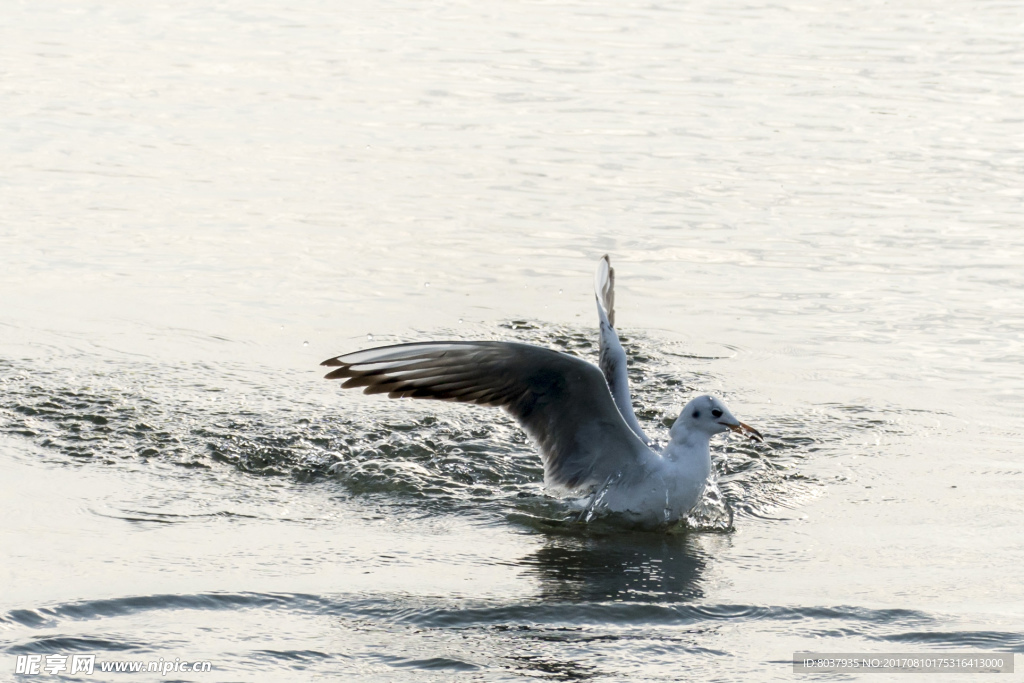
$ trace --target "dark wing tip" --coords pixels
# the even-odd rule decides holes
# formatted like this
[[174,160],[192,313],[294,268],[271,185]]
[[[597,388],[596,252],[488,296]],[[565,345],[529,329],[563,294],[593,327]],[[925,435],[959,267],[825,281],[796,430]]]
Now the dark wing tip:
[[334,357],[324,361],[319,364],[322,366],[327,366],[334,367],[341,366],[343,362],[339,361],[339,357]]
[[330,380],[353,377],[348,367],[342,367],[326,374],[324,378]]

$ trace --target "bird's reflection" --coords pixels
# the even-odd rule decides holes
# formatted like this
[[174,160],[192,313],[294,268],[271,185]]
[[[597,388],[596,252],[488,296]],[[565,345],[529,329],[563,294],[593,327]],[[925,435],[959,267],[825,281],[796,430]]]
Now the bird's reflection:
[[521,559],[520,565],[540,580],[542,599],[556,601],[622,601],[654,603],[688,601],[703,598],[702,577],[709,560],[708,544],[728,543],[728,537],[705,534],[688,534],[672,535],[634,532],[595,536],[549,536],[545,546]]

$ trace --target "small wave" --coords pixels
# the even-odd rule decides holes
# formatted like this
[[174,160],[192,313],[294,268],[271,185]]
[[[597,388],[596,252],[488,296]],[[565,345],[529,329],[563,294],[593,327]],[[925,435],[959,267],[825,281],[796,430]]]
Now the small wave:
[[314,650],[274,650],[262,649],[253,651],[252,655],[260,659],[260,657],[272,660],[283,661],[292,663],[297,662],[307,662],[313,660],[347,659],[346,655],[338,654],[326,653]]
[[430,671],[475,671],[481,669],[477,665],[466,661],[444,657],[435,657],[427,659],[417,659],[397,657],[392,655],[378,655],[376,659],[392,667],[409,668]]
[[[585,640],[594,624],[612,628],[594,636],[603,639],[628,637],[625,627],[649,634],[667,627],[706,630],[720,624],[777,623],[770,628],[803,638],[860,638],[874,642],[948,649],[967,648],[1018,652],[1024,649],[1024,634],[1004,631],[942,630],[943,617],[912,609],[877,609],[849,606],[802,606],[699,602],[699,593],[666,602],[642,600],[642,579],[637,601],[593,594],[581,599],[562,599],[572,594],[573,568],[577,562],[606,561],[603,569],[592,564],[585,570],[594,586],[601,584],[595,572],[604,571],[616,586],[630,582],[614,558],[607,558],[607,548],[594,547],[593,554],[574,556],[571,548],[549,548],[550,557],[525,558],[521,566],[527,569],[532,562],[543,572],[555,571],[546,581],[564,581],[571,591],[564,596],[556,592],[541,593],[540,599],[510,603],[390,594],[349,594],[327,595],[264,593],[206,593],[187,595],[163,594],[76,602],[11,611],[0,617],[7,627],[21,626],[34,630],[46,629],[52,633],[6,645],[7,653],[152,651],[153,643],[112,636],[107,628],[103,634],[55,633],[70,622],[126,617],[151,611],[212,610],[234,611],[269,610],[283,614],[321,616],[359,625],[359,629],[413,629],[512,631],[516,637]],[[382,664],[395,667],[445,671],[473,670],[475,663],[452,653],[446,656],[420,657],[391,654],[373,655]],[[318,650],[265,648],[254,650],[251,657],[298,665],[321,660],[350,659],[347,655]],[[669,562],[652,562],[648,568],[661,586],[676,581],[665,573],[682,572],[679,578],[685,585],[692,577],[676,558]]]
[[116,652],[146,649],[147,644],[139,641],[123,641],[104,638],[60,636],[33,639],[27,643],[14,645],[6,649],[11,654],[22,654],[62,652]]
[[[2,621],[35,629],[56,627],[65,622],[117,617],[162,610],[227,610],[268,609],[300,613],[337,615],[383,623],[436,627],[458,627],[495,624],[548,626],[593,623],[611,623],[625,625],[687,624],[710,621],[831,621],[909,626],[935,623],[935,617],[921,611],[905,609],[875,609],[847,606],[823,607],[775,606],[717,603],[712,604],[676,602],[661,604],[612,601],[571,602],[555,600],[510,604],[477,604],[451,603],[439,598],[413,598],[403,595],[378,595],[368,597],[356,594],[322,595],[291,593],[215,593],[162,594],[73,602],[31,609],[12,610],[0,617]],[[875,639],[912,642],[943,641],[989,645],[1021,643],[1021,634],[994,632],[937,632],[913,631],[881,636]],[[562,568],[571,571],[572,563],[559,556],[556,560]],[[551,565],[549,557],[538,561]],[[136,646],[125,642],[125,649]]]
[[637,626],[668,625],[689,625],[699,623],[725,621],[837,621],[869,624],[876,626],[897,624],[932,623],[935,619],[926,613],[913,610],[891,609],[876,610],[851,607],[800,607],[721,604],[660,604],[616,602],[574,603],[540,602],[542,603],[458,608],[422,605],[414,608],[385,607],[377,604],[353,605],[349,609],[354,613],[393,623],[401,623],[434,628],[457,628],[498,624],[510,626],[544,627],[598,623]]
[[183,609],[202,610],[229,610],[247,608],[264,608],[298,604],[318,604],[316,596],[293,594],[225,593],[206,593],[193,595],[163,594],[73,602],[49,607],[13,610],[0,617],[0,621],[35,628],[52,627],[65,620],[84,620],[115,617],[150,611]]
[[927,645],[933,647],[939,647],[951,649],[967,647],[1000,651],[1024,652],[1024,634],[1004,631],[913,631],[887,635],[871,636],[871,640],[899,643]]

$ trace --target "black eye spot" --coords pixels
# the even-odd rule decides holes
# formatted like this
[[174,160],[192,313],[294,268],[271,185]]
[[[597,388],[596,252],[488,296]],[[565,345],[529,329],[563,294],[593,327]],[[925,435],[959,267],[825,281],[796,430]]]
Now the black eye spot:
[[692,417],[696,419],[700,417],[700,412],[699,410],[695,410],[692,414]]
[[721,410],[717,409],[713,409],[712,411],[712,415],[716,418],[717,418],[721,417],[723,413]]

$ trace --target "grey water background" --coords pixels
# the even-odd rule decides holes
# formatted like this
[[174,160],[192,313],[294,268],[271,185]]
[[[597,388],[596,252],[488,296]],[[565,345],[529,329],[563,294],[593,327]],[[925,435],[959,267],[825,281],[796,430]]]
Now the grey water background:
[[[210,659],[215,673],[178,675],[178,680],[790,680],[792,652],[1024,652],[1024,20],[1019,4],[1002,2],[651,3],[647,2],[226,2],[165,4],[7,3],[0,26],[0,406],[1,507],[0,678],[13,677],[16,654],[98,653],[99,660]],[[526,340],[594,359],[596,334],[590,274],[604,252],[617,268],[617,322],[630,355],[636,405],[645,428],[659,436],[688,396],[713,391],[768,437],[764,447],[721,438],[713,447],[721,487],[736,513],[733,530],[651,535],[579,528],[542,486],[538,456],[503,413],[464,406],[366,397],[321,380],[319,360],[378,343],[442,338]]]

